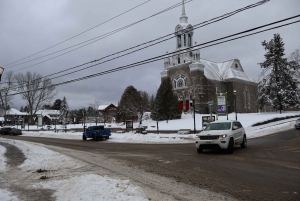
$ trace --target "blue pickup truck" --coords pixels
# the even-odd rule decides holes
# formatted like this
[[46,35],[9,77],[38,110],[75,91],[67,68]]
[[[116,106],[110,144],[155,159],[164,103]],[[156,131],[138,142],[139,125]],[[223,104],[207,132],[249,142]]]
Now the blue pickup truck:
[[98,126],[92,126],[88,127],[84,133],[83,134],[82,139],[85,140],[88,138],[91,138],[96,141],[98,139],[109,139],[109,136],[111,136],[111,131],[109,129],[105,129],[104,126],[100,125]]

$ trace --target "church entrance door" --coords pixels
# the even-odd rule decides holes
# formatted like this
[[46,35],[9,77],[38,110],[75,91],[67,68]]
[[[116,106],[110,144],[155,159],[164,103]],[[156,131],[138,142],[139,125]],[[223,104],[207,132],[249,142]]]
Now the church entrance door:
[[182,110],[183,110],[183,101],[179,101],[179,109]]
[[189,109],[190,104],[189,106],[189,100],[186,100],[186,111],[190,110]]

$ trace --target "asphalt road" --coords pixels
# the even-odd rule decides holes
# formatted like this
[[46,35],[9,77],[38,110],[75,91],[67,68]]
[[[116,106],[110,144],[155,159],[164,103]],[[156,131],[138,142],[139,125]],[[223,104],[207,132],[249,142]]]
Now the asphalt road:
[[300,131],[294,129],[267,136],[248,140],[248,146],[245,150],[238,147],[235,148],[233,154],[228,154],[224,151],[212,150],[204,150],[204,153],[198,154],[194,144],[143,144],[111,143],[109,141],[75,140],[71,140],[48,138],[13,136],[1,136],[5,138],[24,140],[38,143],[100,154],[113,158],[125,161],[129,166],[141,169],[154,174],[174,179],[179,182],[191,185],[233,197],[239,200],[300,200]]

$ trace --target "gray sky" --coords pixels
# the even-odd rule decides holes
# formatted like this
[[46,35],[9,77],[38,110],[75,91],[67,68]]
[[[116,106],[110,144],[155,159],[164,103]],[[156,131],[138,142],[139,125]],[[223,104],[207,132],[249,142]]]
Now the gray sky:
[[[17,66],[10,67],[6,65],[47,48],[101,23],[146,1],[147,0],[88,0],[84,1],[76,0],[24,0],[20,1],[14,0],[0,0],[0,65],[5,68],[4,73],[11,70],[17,73],[36,72],[44,76],[90,61],[165,35],[174,32],[176,26],[179,22],[182,8],[179,7],[149,19],[122,31],[65,55],[41,64],[21,70],[21,69],[55,56],[55,55]],[[158,61],[146,65],[57,87],[58,94],[56,98],[62,99],[66,96],[70,109],[76,109],[86,107],[96,99],[102,100],[103,104],[113,103],[117,104],[126,86],[132,85],[138,90],[144,90],[150,94],[155,94],[160,84],[160,73],[163,69],[163,61]],[[285,44],[285,52],[287,57],[300,46],[300,23],[292,25],[201,50],[201,58],[219,62],[236,58],[239,59],[246,73],[257,80],[262,68],[257,64],[263,61],[265,51],[260,43],[264,40],[270,41],[275,33],[280,34]],[[221,21],[194,31],[194,39],[198,44],[286,18],[300,14],[300,0],[272,0],[263,5],[243,12]],[[113,20],[73,39],[30,58],[31,59],[51,53],[98,36],[122,27],[149,16],[180,2],[180,0],[151,0],[151,1],[119,18]],[[195,0],[185,5],[189,23],[193,25],[210,19],[257,2],[260,0]],[[146,59],[163,54],[167,51],[171,52],[175,50],[175,38],[166,42],[119,59],[60,78],[51,81],[56,83],[77,78]],[[13,100],[13,107],[20,109],[21,104],[25,107],[25,103],[19,96],[15,96]]]

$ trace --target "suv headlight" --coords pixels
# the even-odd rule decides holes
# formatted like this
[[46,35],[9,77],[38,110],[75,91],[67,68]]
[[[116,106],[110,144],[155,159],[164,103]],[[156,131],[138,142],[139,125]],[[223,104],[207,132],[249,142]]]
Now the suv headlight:
[[196,135],[195,138],[200,138],[200,136],[198,135]]
[[227,134],[222,134],[224,135],[219,135],[219,138],[226,138],[227,136]]

